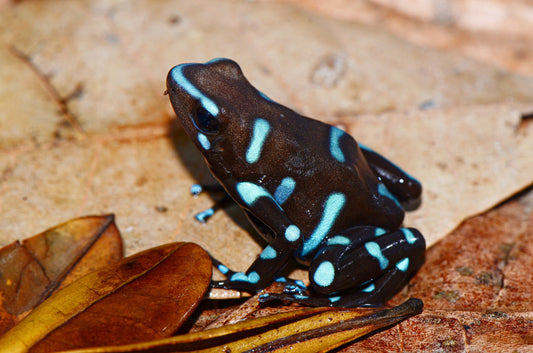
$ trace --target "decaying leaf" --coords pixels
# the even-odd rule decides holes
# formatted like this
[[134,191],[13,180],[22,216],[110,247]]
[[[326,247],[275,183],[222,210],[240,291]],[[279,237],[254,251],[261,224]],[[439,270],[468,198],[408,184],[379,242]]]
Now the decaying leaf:
[[92,346],[137,342],[170,336],[175,332],[194,310],[204,295],[209,285],[211,277],[211,261],[206,252],[197,245],[190,243],[174,243],[145,251],[90,273],[57,292],[36,308],[17,325],[0,338],[0,352],[12,353],[21,352],[47,352]]
[[20,242],[15,242],[0,249],[0,292],[2,299],[2,304],[0,310],[0,334],[6,331],[19,321],[24,315],[48,297],[52,292],[99,267],[112,263],[122,258],[122,241],[118,230],[115,225],[113,214],[104,216],[88,216],[71,220]]
[[369,310],[320,308],[303,309],[239,322],[231,325],[156,341],[132,345],[75,350],[70,353],[109,353],[132,352],[146,353],[159,352],[230,352],[234,353],[243,352],[291,352],[306,353],[323,352],[333,349],[379,329],[387,328],[421,312],[423,304],[420,299],[411,299],[394,308],[379,311],[374,309],[370,314]]

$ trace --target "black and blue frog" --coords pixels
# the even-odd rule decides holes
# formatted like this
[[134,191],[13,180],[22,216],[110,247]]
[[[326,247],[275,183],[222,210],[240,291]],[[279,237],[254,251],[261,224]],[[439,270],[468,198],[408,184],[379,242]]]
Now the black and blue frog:
[[[212,282],[214,287],[256,292],[276,280],[287,281],[285,294],[265,294],[259,299],[266,301],[277,299],[317,306],[367,306],[380,305],[400,290],[423,263],[426,242],[418,229],[401,228],[405,210],[415,209],[420,203],[422,188],[420,183],[386,158],[357,142],[341,129],[303,116],[273,101],[251,85],[236,62],[226,59],[216,59],[204,64],[184,64],[173,67],[167,76],[167,92],[178,118],[193,142],[203,155],[210,170],[230,197],[242,208],[253,225],[268,244],[246,272],[234,272],[216,261],[218,268],[227,276],[227,280]],[[309,267],[310,290],[306,290],[302,283],[277,277],[292,256]],[[209,217],[214,209],[199,214],[199,220]],[[199,193],[203,187],[195,185],[192,192]]]

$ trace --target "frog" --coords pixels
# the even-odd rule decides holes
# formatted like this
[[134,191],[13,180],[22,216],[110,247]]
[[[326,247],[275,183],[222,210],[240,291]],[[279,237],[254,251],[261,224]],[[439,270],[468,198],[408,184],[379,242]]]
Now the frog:
[[[243,210],[251,224],[267,244],[246,271],[233,271],[213,257],[214,265],[225,275],[227,279],[212,282],[212,287],[256,293],[276,281],[284,283],[283,293],[264,293],[258,297],[263,302],[279,300],[313,306],[357,307],[382,305],[404,287],[424,262],[425,242],[423,235],[415,228],[403,228],[404,213],[416,208],[421,204],[422,184],[398,166],[367,146],[359,143],[341,128],[304,116],[274,101],[250,83],[237,63],[230,59],[218,58],[204,63],[186,63],[175,66],[168,73],[166,83],[171,105],[186,134],[202,155],[208,168],[219,184],[193,186],[192,193],[223,191],[226,195],[219,204],[233,201]],[[308,270],[309,284],[283,277],[280,273],[293,257]],[[205,221],[220,207],[216,206],[197,215],[199,221]]]

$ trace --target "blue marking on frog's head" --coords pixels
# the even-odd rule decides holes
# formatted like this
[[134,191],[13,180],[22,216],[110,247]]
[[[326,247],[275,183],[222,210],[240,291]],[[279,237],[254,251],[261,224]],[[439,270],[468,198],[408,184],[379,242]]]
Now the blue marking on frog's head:
[[369,254],[378,260],[380,268],[383,270],[387,268],[389,264],[389,260],[383,255],[380,246],[375,242],[368,242],[366,243],[365,244],[365,248]]
[[173,67],[169,73],[176,83],[181,87],[191,96],[198,100],[204,109],[208,111],[211,115],[216,116],[219,114],[219,108],[211,99],[206,96],[199,90],[187,79],[183,73],[183,69],[188,66],[194,64],[184,64]]
[[200,144],[205,150],[209,150],[211,148],[211,144],[207,136],[202,133],[198,133],[197,136],[197,138]]
[[270,130],[270,124],[264,119],[259,118],[255,120],[250,143],[245,156],[248,163],[252,164],[258,161],[260,157],[264,144]]

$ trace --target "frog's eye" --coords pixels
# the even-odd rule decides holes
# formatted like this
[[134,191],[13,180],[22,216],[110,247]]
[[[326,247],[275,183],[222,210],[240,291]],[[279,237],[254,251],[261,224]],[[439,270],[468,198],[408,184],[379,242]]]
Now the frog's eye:
[[193,113],[192,119],[196,127],[203,132],[208,133],[214,133],[218,131],[220,123],[214,116],[201,106],[199,106]]

